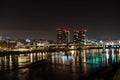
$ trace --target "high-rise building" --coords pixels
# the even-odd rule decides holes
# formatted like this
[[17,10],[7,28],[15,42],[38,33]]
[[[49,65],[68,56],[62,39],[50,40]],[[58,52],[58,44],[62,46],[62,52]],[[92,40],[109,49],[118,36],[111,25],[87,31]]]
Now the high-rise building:
[[63,35],[64,43],[70,43],[70,31],[65,29],[63,29]]
[[86,35],[85,32],[86,34],[86,30],[74,30],[73,39],[73,43],[75,44],[79,44],[77,43],[81,44],[84,44]]
[[86,33],[85,35],[86,31],[86,30],[80,30],[80,43],[82,44],[86,43],[85,42]]
[[57,43],[60,44],[66,44],[70,42],[70,31],[65,29],[57,29]]
[[63,35],[62,29],[57,29],[57,44],[62,43],[62,33]]
[[73,43],[76,44],[79,42],[79,30],[74,30],[73,39]]

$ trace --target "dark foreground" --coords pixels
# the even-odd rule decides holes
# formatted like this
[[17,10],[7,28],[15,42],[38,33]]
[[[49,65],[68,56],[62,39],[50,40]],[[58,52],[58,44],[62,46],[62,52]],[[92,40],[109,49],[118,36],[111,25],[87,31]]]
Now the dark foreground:
[[120,80],[120,64],[119,63],[117,64],[118,63],[114,64],[108,67],[108,66],[101,69],[95,73],[94,73],[85,79],[88,80]]
[[60,69],[64,67],[61,65],[52,66],[51,64],[46,61],[41,61],[43,62],[33,64],[20,69],[15,69],[8,71],[1,71],[0,74],[0,80],[72,80],[85,79],[81,76],[78,76],[82,74],[79,73],[70,73],[69,66],[65,66],[66,68],[66,70],[62,69]]
[[24,67],[20,69],[15,69],[8,71],[1,71],[0,74],[0,80],[120,80],[120,64],[115,64],[108,67],[105,67],[94,73],[86,77],[87,76],[84,76],[82,71],[78,70],[78,72],[74,72],[68,68],[71,66],[64,66],[64,68],[67,68],[65,69],[61,69],[63,68],[63,65],[52,65],[46,61],[44,59],[44,61],[37,63],[35,63],[31,65]]

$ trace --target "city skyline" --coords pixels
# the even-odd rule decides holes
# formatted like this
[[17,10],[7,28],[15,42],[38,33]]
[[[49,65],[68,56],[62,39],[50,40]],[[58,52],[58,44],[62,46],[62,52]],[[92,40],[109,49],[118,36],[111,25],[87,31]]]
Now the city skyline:
[[76,1],[78,2],[72,1],[66,1],[60,2],[46,1],[42,2],[32,1],[17,1],[11,0],[13,1],[5,1],[1,2],[0,9],[1,13],[0,14],[0,35],[3,36],[9,36],[13,38],[36,38],[40,39],[41,38],[45,39],[52,40],[56,41],[56,28],[60,27],[70,30],[72,33],[74,29],[80,29],[84,28],[88,30],[87,34],[89,39],[106,40],[114,40],[119,39],[120,34],[119,33],[120,25],[119,21],[120,17],[119,5],[118,3],[114,1],[104,2],[82,1]]

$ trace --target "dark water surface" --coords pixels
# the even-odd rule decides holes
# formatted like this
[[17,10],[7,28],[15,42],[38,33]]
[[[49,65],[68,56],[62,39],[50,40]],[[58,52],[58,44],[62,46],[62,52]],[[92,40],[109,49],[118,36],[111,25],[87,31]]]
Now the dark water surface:
[[[104,52],[102,49],[92,49],[90,50],[83,50],[79,51],[73,50],[65,52],[64,51],[56,52],[50,52],[42,53],[44,52],[38,53],[30,53],[25,55],[23,54],[18,55],[2,56],[0,58],[0,80],[83,80],[90,75],[103,67],[108,66],[115,63],[120,62],[120,50],[108,49],[107,48]],[[46,60],[40,63],[37,61],[41,61],[42,60]],[[24,66],[28,65],[31,64],[30,66],[24,67]],[[19,67],[23,67],[25,68],[18,69]],[[31,63],[34,63],[37,62],[39,63],[34,64]]]

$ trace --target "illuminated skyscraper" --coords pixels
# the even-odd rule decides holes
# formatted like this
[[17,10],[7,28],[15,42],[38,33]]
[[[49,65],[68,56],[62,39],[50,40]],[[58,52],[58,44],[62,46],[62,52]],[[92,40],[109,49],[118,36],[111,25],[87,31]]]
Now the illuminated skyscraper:
[[86,34],[86,30],[80,30],[80,44],[84,45],[86,38],[85,39],[86,35],[85,32]]
[[81,43],[79,44],[84,44],[86,35],[85,32],[86,34],[86,30],[74,30],[73,39],[73,43],[76,44]]
[[79,42],[79,30],[74,30],[73,39],[73,43],[76,44]]
[[68,30],[63,29],[63,35],[64,43],[70,43],[70,31]]
[[62,43],[62,33],[63,35],[62,29],[57,29],[57,44]]
[[57,43],[60,44],[66,44],[70,42],[70,31],[65,29],[57,29]]

